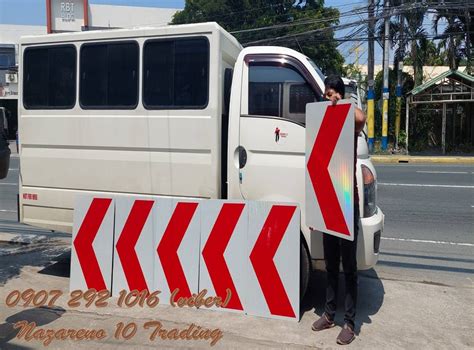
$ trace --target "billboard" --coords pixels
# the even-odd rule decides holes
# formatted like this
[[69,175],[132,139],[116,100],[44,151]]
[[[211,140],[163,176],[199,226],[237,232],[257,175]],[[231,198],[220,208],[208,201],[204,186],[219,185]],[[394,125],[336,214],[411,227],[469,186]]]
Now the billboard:
[[81,31],[82,27],[87,25],[87,19],[84,18],[84,2],[86,1],[87,6],[87,0],[48,0],[50,7],[50,17],[49,15],[50,28],[52,32],[77,31]]

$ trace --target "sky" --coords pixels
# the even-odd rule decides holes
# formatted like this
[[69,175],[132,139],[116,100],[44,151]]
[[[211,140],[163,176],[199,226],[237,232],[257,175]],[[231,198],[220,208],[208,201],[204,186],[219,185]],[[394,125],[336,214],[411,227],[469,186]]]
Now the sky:
[[[0,24],[35,25],[46,26],[46,0],[0,0]],[[89,4],[124,5],[150,7],[157,7],[182,9],[186,0],[89,0]],[[341,44],[338,48],[341,53],[346,60],[346,63],[351,63],[355,61],[356,55],[353,49],[359,44],[359,64],[367,64],[367,43],[346,42]],[[349,12],[354,8],[367,5],[367,0],[354,0],[350,1],[344,0],[326,0],[324,5],[338,8],[341,13]],[[367,16],[352,14],[341,19],[341,23],[347,23],[361,20]],[[382,64],[382,49],[376,42],[375,47],[375,64]],[[336,32],[336,37],[341,37],[350,33],[353,29],[345,29]]]
[[[46,0],[0,0],[0,23],[5,24],[45,25],[46,21]],[[147,7],[157,7],[182,9],[184,6],[185,0],[89,0],[89,4],[123,5]],[[326,6],[342,6],[347,9],[348,0],[325,0]]]
[[[0,24],[36,25],[46,26],[46,0],[0,0]],[[147,7],[177,8],[180,9],[184,7],[184,0],[89,0],[90,4],[123,5]]]

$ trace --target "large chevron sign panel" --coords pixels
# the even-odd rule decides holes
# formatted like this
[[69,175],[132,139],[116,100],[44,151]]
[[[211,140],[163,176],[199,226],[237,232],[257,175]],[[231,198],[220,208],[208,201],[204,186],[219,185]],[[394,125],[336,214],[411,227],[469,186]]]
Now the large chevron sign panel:
[[224,309],[239,312],[244,312],[246,290],[246,267],[248,263],[247,241],[248,223],[248,204],[242,201],[238,202],[217,200],[210,200],[203,204],[201,227],[201,255],[199,281],[200,290],[206,289],[209,295],[215,295],[225,300],[229,294],[230,299]]
[[110,290],[112,281],[112,247],[114,238],[113,234],[114,220],[114,200],[111,198],[93,198],[89,196],[78,196],[75,202],[73,225],[70,280],[70,290],[85,290],[93,288],[97,290]]
[[330,103],[312,103],[307,105],[306,110],[306,178],[305,189],[306,225],[316,230],[352,241],[354,237],[353,221],[354,165],[354,145],[355,131],[354,108],[350,100],[340,100],[335,106]]
[[250,315],[299,320],[299,296],[300,210],[296,204],[282,204],[270,202],[209,200],[202,203],[201,250],[201,258],[199,280],[199,291],[205,290],[225,300],[231,298],[221,310],[243,312]]
[[[154,250],[157,258],[155,267],[155,271],[158,278],[155,286],[155,290],[161,290],[160,298],[163,304],[170,302],[171,293],[173,295],[173,301],[183,298],[188,298],[195,294],[199,293],[199,253],[201,210],[201,205],[202,201],[197,200],[173,199],[159,199],[157,202],[158,221],[156,226],[155,235],[156,242]],[[172,207],[170,211],[166,211],[168,207]],[[171,200],[171,205],[167,204]]]
[[159,291],[161,303],[170,304],[195,297],[199,294],[220,299],[219,303],[208,307],[260,316],[299,320],[300,209],[297,204],[249,201],[216,200],[123,196],[112,198],[80,197],[76,204],[75,212],[71,274],[71,289],[83,289],[112,290],[112,296],[118,296],[124,291],[146,291],[151,294]]
[[152,214],[156,205],[153,200],[128,197],[123,197],[116,201],[115,230],[114,258],[113,275],[114,277],[112,295],[117,296],[122,289],[129,290],[136,290],[140,291],[145,290],[152,291],[155,278],[154,273],[154,255],[152,250],[147,248],[154,245],[154,215]]
[[248,275],[246,293],[246,312],[251,315],[299,320],[300,290],[300,275],[299,271],[300,265],[300,208],[296,205],[252,201],[249,205],[249,223],[248,242],[249,256]]

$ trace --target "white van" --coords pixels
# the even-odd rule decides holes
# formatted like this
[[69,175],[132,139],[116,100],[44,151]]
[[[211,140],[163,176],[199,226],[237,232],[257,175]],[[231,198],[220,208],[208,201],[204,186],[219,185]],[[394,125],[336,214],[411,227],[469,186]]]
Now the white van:
[[[216,199],[220,198],[296,202],[300,204],[302,216],[302,290],[306,289],[311,259],[315,262],[323,258],[321,232],[312,232],[304,225],[305,141],[304,113],[306,103],[321,100],[324,82],[309,58],[288,48],[276,47],[250,47],[243,49],[237,40],[214,22],[157,28],[146,28],[68,33],[22,38],[21,47],[19,114],[20,151],[20,221],[31,225],[68,232],[72,231],[73,206],[75,195],[86,193],[93,195],[152,195]],[[368,269],[376,264],[384,214],[376,207],[376,174],[368,155],[366,141],[360,136],[357,169],[362,230],[359,236],[358,261],[359,269]],[[274,136],[277,128],[281,130],[279,140]]]

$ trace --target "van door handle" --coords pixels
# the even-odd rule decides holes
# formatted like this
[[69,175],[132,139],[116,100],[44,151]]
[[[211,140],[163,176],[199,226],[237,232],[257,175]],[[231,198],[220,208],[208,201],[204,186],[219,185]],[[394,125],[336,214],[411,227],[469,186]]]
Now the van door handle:
[[239,157],[239,168],[241,169],[245,167],[247,160],[247,153],[244,147],[240,146],[238,147]]

